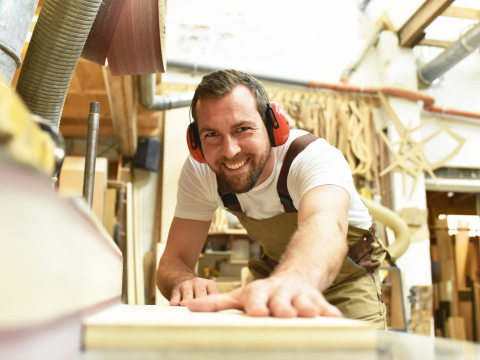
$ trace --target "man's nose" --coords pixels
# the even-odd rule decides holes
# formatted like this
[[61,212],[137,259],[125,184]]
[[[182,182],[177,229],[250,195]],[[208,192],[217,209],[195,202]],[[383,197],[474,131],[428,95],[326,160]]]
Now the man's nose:
[[224,156],[230,159],[234,158],[241,150],[236,138],[234,137],[229,135],[224,137],[223,142],[222,150],[223,152],[223,156]]

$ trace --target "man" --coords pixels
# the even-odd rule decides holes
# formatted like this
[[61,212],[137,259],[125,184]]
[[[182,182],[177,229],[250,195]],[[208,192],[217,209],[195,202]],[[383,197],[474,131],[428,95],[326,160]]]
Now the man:
[[[379,329],[385,329],[385,310],[378,271],[379,263],[388,255],[374,234],[370,215],[355,191],[349,166],[340,152],[325,141],[300,130],[292,130],[285,145],[272,147],[267,128],[271,120],[268,97],[262,85],[250,75],[233,70],[211,72],[203,78],[196,90],[191,107],[201,152],[206,163],[197,162],[190,156],[186,161],[180,178],[175,216],[171,226],[165,251],[161,259],[157,275],[157,284],[163,295],[169,298],[172,306],[186,306],[193,311],[216,311],[226,309],[241,309],[251,316],[300,317],[328,316],[339,317],[344,316],[371,322]],[[262,259],[251,259],[248,266],[257,280],[228,294],[218,294],[218,288],[213,281],[197,277],[193,271],[205,241],[214,214],[218,206],[234,213],[245,227],[250,237],[259,240],[264,252]]]

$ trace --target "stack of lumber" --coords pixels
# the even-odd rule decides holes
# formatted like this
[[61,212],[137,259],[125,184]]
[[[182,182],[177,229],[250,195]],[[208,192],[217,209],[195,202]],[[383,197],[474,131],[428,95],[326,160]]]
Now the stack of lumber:
[[436,244],[431,248],[434,285],[436,335],[462,340],[480,341],[480,316],[479,253],[478,238],[470,238],[466,230],[459,230],[455,236],[448,235],[447,219],[435,219]]
[[410,289],[411,309],[410,314],[411,320],[408,325],[409,330],[413,333],[430,336],[432,324],[432,286],[414,286]]

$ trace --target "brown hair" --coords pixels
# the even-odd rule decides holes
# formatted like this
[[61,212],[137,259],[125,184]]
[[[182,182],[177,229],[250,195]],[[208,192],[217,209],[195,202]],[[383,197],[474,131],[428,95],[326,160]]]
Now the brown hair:
[[266,123],[266,105],[268,101],[268,96],[262,84],[255,78],[245,73],[231,69],[221,70],[211,72],[203,77],[201,83],[197,86],[191,105],[191,111],[193,119],[197,123],[196,107],[198,100],[204,98],[219,99],[228,94],[238,85],[242,84],[248,87],[252,92],[255,99],[258,110],[265,125]]

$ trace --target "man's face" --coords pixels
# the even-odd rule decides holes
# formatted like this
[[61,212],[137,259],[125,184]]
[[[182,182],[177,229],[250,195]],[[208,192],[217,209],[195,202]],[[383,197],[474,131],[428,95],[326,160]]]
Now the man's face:
[[[208,165],[218,175],[229,191],[237,194],[247,192],[267,179],[273,169],[274,159],[271,155],[272,151],[267,132],[261,117],[257,109],[254,97],[250,89],[243,85],[237,85],[231,93],[219,99],[201,99],[197,102],[196,111],[199,131],[203,152]],[[267,167],[267,171],[263,170]]]

